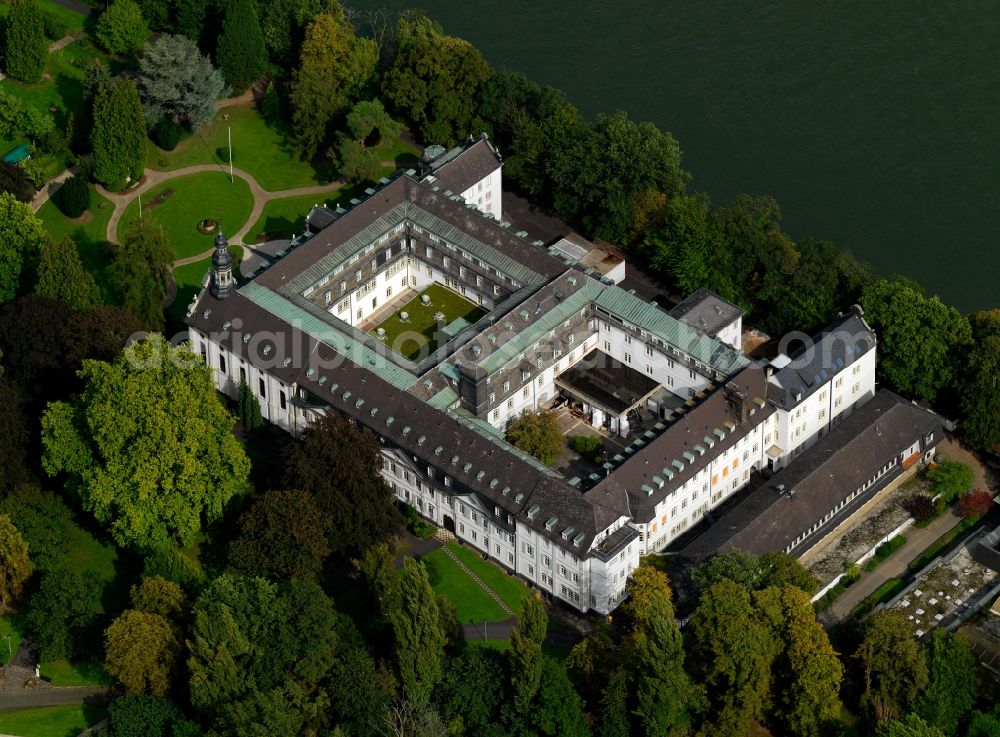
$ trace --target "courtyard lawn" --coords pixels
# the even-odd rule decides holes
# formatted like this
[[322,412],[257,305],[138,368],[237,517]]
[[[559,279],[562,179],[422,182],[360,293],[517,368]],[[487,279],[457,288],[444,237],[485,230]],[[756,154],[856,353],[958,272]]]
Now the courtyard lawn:
[[110,262],[110,254],[106,239],[107,225],[113,212],[113,206],[107,199],[98,194],[91,184],[92,206],[81,218],[71,219],[65,217],[51,201],[45,203],[37,213],[45,228],[52,238],[57,240],[68,234],[76,243],[84,266],[94,277],[101,290],[103,302],[113,303],[112,287],[107,272]]
[[67,737],[78,734],[106,717],[107,711],[106,706],[94,705],[67,705],[0,712],[0,733],[14,735],[21,737]]
[[[147,167],[167,171],[198,164],[216,164],[228,172],[228,133],[232,130],[233,166],[250,173],[265,190],[274,191],[323,184],[332,172],[319,170],[308,162],[301,161],[288,144],[289,127],[282,123],[275,125],[266,122],[252,106],[222,108],[211,121],[183,141],[172,151],[163,151],[150,141]],[[216,152],[221,148],[226,150],[221,158]]]
[[432,587],[436,593],[449,599],[455,607],[459,622],[466,623],[501,621],[508,617],[501,607],[474,581],[451,560],[442,549],[437,549],[424,556],[421,560],[427,568]]
[[[433,352],[438,346],[436,335],[438,324],[434,315],[439,311],[445,314],[445,323],[449,325],[461,317],[472,325],[487,312],[460,295],[440,285],[433,284],[412,299],[373,328],[370,334],[376,337],[378,328],[385,329],[385,344],[408,358],[418,357],[427,345],[427,353]],[[430,304],[425,306],[420,299],[425,294],[430,297]],[[404,322],[399,318],[402,312],[408,313],[408,321]]]
[[[211,218],[221,222],[224,232],[231,235],[245,224],[252,210],[253,198],[248,184],[240,178],[231,183],[227,174],[208,172],[189,175],[161,184],[142,196],[144,218],[150,218],[162,226],[176,259],[187,258],[207,251],[212,248],[215,234],[202,234],[196,226],[202,219]],[[129,204],[118,226],[118,240],[120,241],[130,222],[139,216],[138,198]],[[168,191],[173,192],[161,201],[157,199]]]
[[531,593],[527,587],[516,577],[508,574],[496,565],[482,558],[480,554],[469,548],[460,545],[456,542],[449,542],[448,546],[466,566],[483,580],[505,603],[515,614],[519,613],[522,603]]
[[[169,325],[178,330],[184,329],[184,320],[188,306],[201,288],[202,281],[205,275],[211,267],[211,256],[200,261],[175,268],[173,274],[177,287],[177,293],[175,299],[165,310]],[[234,259],[233,273],[238,275],[240,262],[243,256],[242,248],[235,246],[231,246],[230,251]]]

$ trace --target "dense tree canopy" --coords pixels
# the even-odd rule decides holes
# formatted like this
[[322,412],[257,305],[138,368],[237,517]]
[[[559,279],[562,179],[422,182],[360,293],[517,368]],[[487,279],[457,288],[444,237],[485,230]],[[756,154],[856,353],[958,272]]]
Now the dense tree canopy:
[[395,662],[402,686],[403,693],[410,704],[416,707],[426,706],[430,700],[434,687],[441,678],[443,647],[446,640],[436,596],[430,586],[426,569],[412,558],[406,558],[399,575],[398,592],[395,603],[389,613],[389,619],[393,629],[395,642]]
[[0,466],[5,470],[0,476],[0,497],[26,480],[28,473],[28,465],[27,452],[29,436],[29,422],[23,410],[23,397],[15,385],[0,375],[0,437],[4,437],[4,442],[0,444]]
[[26,623],[32,638],[32,647],[43,660],[64,660],[73,657],[87,647],[93,626],[97,619],[100,605],[101,584],[91,572],[82,575],[74,571],[58,568],[42,575],[38,590],[31,598],[26,617]]
[[133,0],[115,0],[100,16],[95,29],[95,36],[104,50],[113,55],[120,55],[134,53],[143,47],[149,35],[149,28],[143,16],[139,4]]
[[269,491],[259,498],[239,520],[240,535],[232,543],[229,553],[230,563],[243,572],[276,580],[314,574],[320,571],[323,561],[330,551],[328,541],[333,522],[331,518],[322,512],[308,493],[300,491]]
[[861,705],[868,717],[877,722],[896,720],[908,712],[915,699],[927,683],[928,676],[925,658],[913,636],[910,624],[901,613],[887,611],[874,613],[866,622],[865,633],[855,655],[861,669],[861,685],[863,689]]
[[397,50],[391,68],[384,77],[383,89],[386,99],[416,124],[424,141],[448,146],[456,144],[474,132],[472,128],[476,101],[480,88],[492,74],[492,70],[479,51],[467,41],[444,34],[440,25],[421,15],[400,17],[396,34]]
[[138,86],[147,125],[151,126],[164,115],[195,130],[205,124],[215,115],[218,100],[226,96],[229,90],[222,75],[200,51],[190,37],[178,35],[164,35],[148,48],[140,60]]
[[176,706],[165,698],[141,694],[130,694],[114,700],[110,705],[108,711],[108,725],[109,737],[199,737],[201,731],[193,723],[186,720]]
[[120,244],[112,250],[112,262],[110,270],[118,291],[121,305],[135,316],[142,325],[150,329],[160,329],[163,325],[163,306],[166,300],[168,279],[173,258],[173,254],[161,226],[147,218],[146,222],[134,221],[129,224]]
[[939,728],[946,735],[958,734],[960,721],[972,708],[979,692],[979,663],[967,640],[943,629],[935,629],[924,642],[923,647],[929,679],[914,704],[914,711],[931,726]]
[[741,550],[737,549],[718,554],[693,569],[691,578],[701,589],[705,589],[723,580],[731,580],[751,592],[769,587],[794,586],[809,594],[815,593],[818,587],[818,582],[794,557],[782,552],[772,552],[756,556]]
[[17,295],[21,285],[22,272],[36,261],[40,248],[47,238],[42,224],[29,204],[18,201],[11,193],[0,193],[0,305],[11,300]]
[[130,693],[145,692],[159,696],[165,695],[171,684],[171,676],[179,646],[175,632],[169,621],[157,614],[127,609],[110,625],[105,634],[106,662],[109,673],[120,681]]
[[222,34],[219,40],[216,52],[216,60],[224,78],[235,94],[240,94],[263,74],[267,60],[263,35],[258,17],[258,9],[255,0],[230,0],[227,4]]
[[13,523],[9,514],[0,514],[0,611],[6,610],[20,594],[33,569],[31,562],[27,543]]
[[0,161],[0,193],[10,193],[18,200],[25,203],[30,202],[35,192],[35,188],[22,167]]
[[76,244],[68,235],[58,239],[47,238],[41,244],[35,291],[39,295],[62,301],[75,310],[82,310],[97,306],[100,302],[100,292],[94,278],[82,265]]
[[878,335],[880,347],[878,367],[881,374],[899,391],[926,400],[933,400],[943,388],[950,385],[959,375],[963,352],[971,341],[971,329],[968,320],[954,308],[945,304],[937,297],[926,297],[920,287],[912,281],[879,279],[865,287],[861,300],[866,318]]
[[47,50],[42,13],[36,0],[12,0],[6,22],[5,73],[18,81],[31,84],[38,81],[44,69]]
[[291,446],[286,456],[286,485],[290,488],[303,490],[311,494],[318,508],[334,520],[329,539],[331,552],[337,553],[360,552],[377,542],[388,540],[402,530],[402,519],[393,503],[393,495],[380,474],[382,461],[375,440],[369,431],[359,429],[334,413],[329,413],[309,427],[299,440]]
[[184,348],[171,348],[161,337],[153,336],[147,341],[133,344],[110,364],[100,361],[84,361],[82,372],[87,387],[71,402],[52,403],[42,419],[44,452],[42,463],[48,474],[66,473],[68,486],[79,495],[84,508],[109,527],[114,538],[122,545],[148,545],[169,540],[190,541],[205,522],[219,518],[227,501],[245,490],[250,463],[231,432],[235,420],[217,398],[210,370]]
[[328,136],[330,125],[336,115],[344,111],[369,83],[376,66],[378,54],[374,41],[354,36],[354,30],[339,4],[333,2],[327,12],[317,14],[307,29],[301,50],[299,67],[293,73],[290,96],[296,145],[303,158],[311,158],[319,149]]

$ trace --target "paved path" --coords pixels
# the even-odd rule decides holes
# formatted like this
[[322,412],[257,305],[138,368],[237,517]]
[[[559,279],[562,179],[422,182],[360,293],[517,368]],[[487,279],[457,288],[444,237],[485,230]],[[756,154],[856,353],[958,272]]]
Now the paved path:
[[885,582],[896,577],[904,577],[910,572],[908,565],[940,537],[959,524],[963,518],[948,510],[924,528],[911,527],[906,529],[903,534],[908,540],[903,546],[884,561],[872,573],[864,573],[861,579],[850,587],[827,609],[819,614],[819,619],[827,626],[831,626],[849,617],[853,609]]
[[496,622],[487,622],[462,625],[463,636],[466,641],[482,640],[486,641],[491,640],[507,640],[511,637],[513,632],[517,625],[517,618],[513,616],[507,619]]
[[61,6],[81,14],[86,17],[89,17],[92,13],[92,9],[88,6],[76,0],[53,0],[54,3]]
[[[117,231],[118,225],[128,205],[140,195],[165,182],[193,174],[209,172],[219,172],[229,175],[228,168],[220,164],[198,164],[171,171],[161,171],[146,169],[141,182],[137,187],[123,192],[110,192],[100,185],[96,185],[98,192],[109,199],[114,205],[114,210],[108,223],[106,237],[109,242],[117,243]],[[337,191],[343,186],[341,182],[276,191],[266,191],[251,174],[238,168],[233,168],[233,174],[247,182],[254,200],[253,208],[247,220],[228,240],[234,245],[241,245],[248,232],[260,217],[266,204],[273,200],[309,195],[321,195]],[[210,250],[192,260],[186,259],[176,262],[174,266],[199,260],[212,254]]]
[[84,37],[84,32],[78,32],[76,33],[70,34],[52,43],[48,48],[48,53],[54,53],[76,41]]
[[55,687],[43,689],[28,689],[0,692],[0,712],[28,708],[101,702],[106,701],[112,696],[115,690],[113,687]]
[[38,192],[36,192],[30,203],[33,211],[37,212],[64,183],[69,178],[77,173],[77,167],[74,165],[47,182]]

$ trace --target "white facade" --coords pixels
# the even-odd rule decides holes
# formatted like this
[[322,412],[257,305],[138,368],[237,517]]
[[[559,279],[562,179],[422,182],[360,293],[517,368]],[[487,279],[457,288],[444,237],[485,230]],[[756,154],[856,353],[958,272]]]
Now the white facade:
[[491,214],[498,221],[502,219],[502,170],[498,165],[497,169],[461,193],[467,204],[475,205],[482,212]]

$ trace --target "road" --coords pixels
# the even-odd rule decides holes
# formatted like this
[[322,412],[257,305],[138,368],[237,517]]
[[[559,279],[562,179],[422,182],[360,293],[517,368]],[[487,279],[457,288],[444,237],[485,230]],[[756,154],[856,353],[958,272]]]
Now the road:
[[98,703],[109,700],[115,691],[114,687],[55,687],[51,688],[0,691],[0,712],[29,708],[87,703]]

